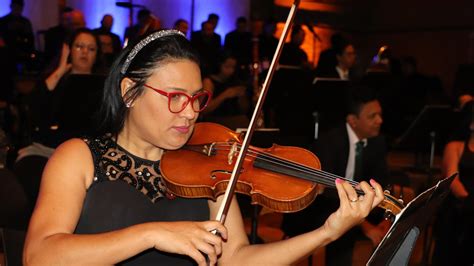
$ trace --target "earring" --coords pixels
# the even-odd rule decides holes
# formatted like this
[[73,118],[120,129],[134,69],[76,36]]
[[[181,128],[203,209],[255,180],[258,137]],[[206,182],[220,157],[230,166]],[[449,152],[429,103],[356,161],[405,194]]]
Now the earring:
[[126,102],[125,106],[127,107],[125,108],[130,108],[131,107],[131,103],[130,102]]

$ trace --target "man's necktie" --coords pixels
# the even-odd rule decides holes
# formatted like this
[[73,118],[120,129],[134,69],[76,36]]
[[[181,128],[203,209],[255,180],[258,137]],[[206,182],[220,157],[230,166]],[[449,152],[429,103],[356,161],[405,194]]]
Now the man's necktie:
[[362,161],[363,154],[364,142],[362,141],[360,141],[356,143],[355,152],[355,156],[354,173],[353,180],[358,180],[361,178],[362,172],[362,165],[363,159]]

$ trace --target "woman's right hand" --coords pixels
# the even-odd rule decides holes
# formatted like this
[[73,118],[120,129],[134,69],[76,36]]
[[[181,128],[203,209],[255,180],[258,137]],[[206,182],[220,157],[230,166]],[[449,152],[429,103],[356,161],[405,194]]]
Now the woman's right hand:
[[[154,248],[165,252],[186,255],[192,258],[200,265],[207,266],[206,255],[209,260],[210,265],[215,265],[217,262],[217,257],[222,253],[222,239],[227,240],[227,230],[224,225],[217,221],[206,221],[204,222],[158,222],[160,230],[154,231],[157,235],[153,237]],[[212,233],[215,229],[218,233],[217,235]]]
[[47,89],[50,91],[54,90],[58,84],[60,80],[65,74],[71,70],[72,66],[72,64],[68,62],[68,58],[70,53],[70,49],[68,45],[64,43],[62,49],[58,67],[56,69],[45,81]]
[[72,64],[68,62],[68,58],[70,53],[70,46],[64,43],[63,44],[60,59],[58,67],[58,71],[60,71],[63,75],[69,71],[72,67]]

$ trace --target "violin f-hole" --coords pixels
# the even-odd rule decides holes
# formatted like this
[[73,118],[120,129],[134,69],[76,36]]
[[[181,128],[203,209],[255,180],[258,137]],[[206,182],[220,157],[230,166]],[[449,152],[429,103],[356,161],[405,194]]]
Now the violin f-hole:
[[[224,170],[213,170],[210,175],[210,178],[213,180],[228,180],[230,175],[232,174],[232,171]],[[245,169],[241,169],[241,174],[244,170]],[[224,175],[225,176],[220,176],[220,175]]]

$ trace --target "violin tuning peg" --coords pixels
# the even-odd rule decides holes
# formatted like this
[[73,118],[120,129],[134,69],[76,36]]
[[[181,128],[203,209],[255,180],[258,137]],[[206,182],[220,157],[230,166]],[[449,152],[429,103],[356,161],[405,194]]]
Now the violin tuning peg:
[[390,190],[384,190],[384,194],[386,194],[390,195],[391,194]]
[[387,209],[384,213],[384,219],[387,220],[391,220],[389,221],[393,222],[395,218],[395,216],[392,211],[388,210]]
[[404,204],[404,200],[401,198],[399,198],[398,201],[399,202],[402,204]]

